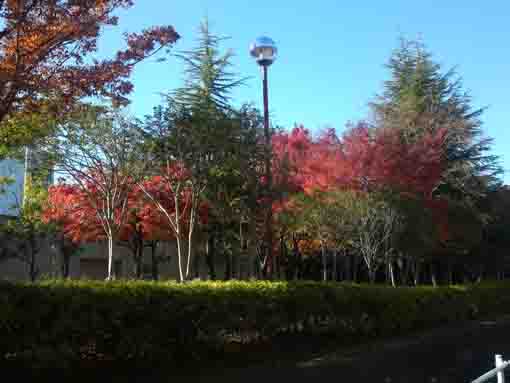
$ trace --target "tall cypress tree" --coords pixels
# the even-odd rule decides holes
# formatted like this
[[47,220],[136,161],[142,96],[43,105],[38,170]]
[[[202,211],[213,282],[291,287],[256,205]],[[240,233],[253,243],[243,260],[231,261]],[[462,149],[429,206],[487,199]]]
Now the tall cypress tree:
[[189,51],[184,51],[177,55],[184,63],[185,67],[185,85],[174,93],[174,102],[207,113],[222,111],[231,109],[231,91],[245,81],[232,71],[232,59],[234,55],[233,51],[229,50],[224,53],[220,52],[220,45],[228,38],[215,35],[210,31],[209,23],[206,18],[199,26],[199,36],[197,40],[197,47]]
[[445,157],[446,167],[437,193],[456,199],[467,200],[476,200],[489,188],[499,183],[497,176],[501,172],[496,157],[490,154],[490,149],[492,140],[484,136],[480,117],[486,109],[473,107],[470,95],[463,88],[462,80],[453,69],[444,72],[441,65],[434,61],[432,56],[421,41],[410,41],[402,39],[400,47],[393,52],[387,65],[390,72],[390,79],[384,83],[384,91],[371,104],[377,128],[399,129],[404,140],[418,140],[424,133],[442,129],[447,130],[447,139],[445,143]]
[[191,128],[185,133],[189,136],[187,141],[201,154],[199,161],[194,157],[192,165],[196,167],[203,164],[206,169],[214,165],[229,151],[229,147],[234,144],[233,137],[237,136],[235,129],[235,124],[232,123],[235,110],[231,102],[231,93],[237,87],[243,84],[244,80],[232,70],[233,66],[232,59],[234,55],[233,51],[221,52],[221,45],[227,38],[213,34],[210,29],[209,22],[206,18],[199,26],[197,44],[195,48],[177,55],[184,63],[184,85],[169,95],[169,108],[180,110],[179,116],[186,115],[187,124]]
[[244,79],[238,76],[233,70],[232,59],[234,55],[232,51],[221,51],[221,45],[226,38],[215,35],[210,31],[209,23],[206,19],[200,26],[196,47],[188,51],[182,52],[177,56],[184,62],[184,83],[182,87],[169,94],[167,104],[155,111],[154,119],[148,119],[149,133],[156,126],[164,124],[166,133],[163,144],[180,153],[185,166],[192,174],[201,191],[200,200],[207,199],[209,210],[208,230],[209,234],[208,259],[211,278],[215,278],[214,261],[214,249],[221,249],[227,257],[227,264],[231,266],[233,248],[239,249],[239,245],[233,246],[232,241],[239,231],[242,216],[252,207],[251,201],[256,201],[255,191],[260,178],[258,172],[261,150],[259,136],[261,121],[258,111],[246,105],[239,108],[233,107],[231,96],[234,89],[244,83]]

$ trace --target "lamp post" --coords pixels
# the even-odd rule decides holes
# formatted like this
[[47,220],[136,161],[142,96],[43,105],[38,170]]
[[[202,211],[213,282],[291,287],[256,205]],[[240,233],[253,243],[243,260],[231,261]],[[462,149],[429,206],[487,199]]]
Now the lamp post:
[[268,67],[276,60],[277,54],[277,48],[274,41],[271,38],[263,36],[258,38],[250,47],[250,53],[255,59],[258,65],[262,67],[263,81],[264,124],[265,150],[265,162],[266,192],[267,204],[265,218],[265,235],[267,263],[267,269],[271,275],[273,271],[272,222],[272,182],[271,159],[271,134],[269,120],[268,82]]

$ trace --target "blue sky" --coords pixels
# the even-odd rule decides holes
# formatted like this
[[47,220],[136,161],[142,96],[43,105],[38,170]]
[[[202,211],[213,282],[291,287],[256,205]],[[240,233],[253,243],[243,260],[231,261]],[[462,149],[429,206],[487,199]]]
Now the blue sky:
[[[296,0],[214,0],[137,0],[135,6],[126,12],[122,12],[119,27],[106,31],[100,43],[101,54],[110,53],[122,46],[121,32],[136,31],[154,24],[172,24],[182,37],[174,49],[185,50],[193,46],[198,24],[204,16],[208,16],[214,32],[232,37],[223,45],[236,51],[235,65],[240,74],[251,77],[246,85],[233,95],[238,103],[252,101],[261,106],[260,70],[248,55],[248,46],[258,35],[269,35],[278,43],[280,58],[270,69],[270,106],[274,123],[289,128],[296,123],[302,123],[313,131],[332,126],[341,132],[347,122],[361,120],[367,116],[367,104],[382,88],[382,83],[389,76],[384,66],[391,52],[398,44],[399,36],[414,38],[420,36],[445,69],[455,66],[464,79],[465,88],[471,92],[474,105],[489,107],[483,118],[486,134],[495,139],[494,153],[502,157],[506,183],[510,183],[510,154],[506,153],[510,137],[510,130],[508,126],[510,79],[510,2],[503,0],[490,0],[486,2],[447,0],[414,1],[380,0],[363,1],[321,0],[312,1]],[[135,91],[132,96],[131,112],[139,116],[149,113],[160,100],[160,94],[178,87],[182,81],[181,65],[174,57],[165,63],[145,62],[136,69],[134,76]]]

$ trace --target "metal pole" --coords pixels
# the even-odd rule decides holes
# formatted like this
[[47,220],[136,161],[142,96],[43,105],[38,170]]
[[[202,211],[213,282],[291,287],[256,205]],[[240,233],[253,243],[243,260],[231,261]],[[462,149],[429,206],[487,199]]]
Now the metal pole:
[[267,270],[270,277],[272,277],[273,271],[273,249],[272,245],[273,241],[272,234],[272,181],[271,158],[272,151],[271,148],[271,136],[269,120],[268,82],[268,65],[262,65],[263,71],[263,87],[264,109],[264,124],[265,146],[265,162],[267,207],[265,219],[265,240],[267,248]]
[[[501,367],[504,363],[502,356],[503,355],[498,354],[496,355],[495,356],[495,364],[496,368]],[[502,370],[501,370],[497,372],[497,383],[505,383],[504,371]]]
[[[497,375],[510,365],[509,361],[503,362],[505,361],[498,361],[498,356],[501,357],[500,355],[496,355],[496,363],[497,367],[479,377],[471,382],[472,383],[482,383]],[[504,381],[504,372],[502,375]],[[499,381],[499,376],[498,378],[498,383]]]

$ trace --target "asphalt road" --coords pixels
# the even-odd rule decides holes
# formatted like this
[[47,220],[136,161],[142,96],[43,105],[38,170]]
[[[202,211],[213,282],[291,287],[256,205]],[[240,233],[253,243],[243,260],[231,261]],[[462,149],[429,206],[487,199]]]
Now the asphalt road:
[[[422,383],[450,383],[470,382],[494,367],[494,357],[496,353],[502,354],[505,360],[510,359],[510,318],[504,318],[496,321],[477,321],[460,326],[438,329],[415,336],[371,344],[329,354],[310,360],[291,365],[277,366],[263,366],[222,370],[201,374],[197,373],[178,381],[218,383],[238,382],[277,383],[287,382],[298,383],[341,382]],[[510,367],[506,379],[510,381]],[[496,382],[494,377],[490,382]]]

